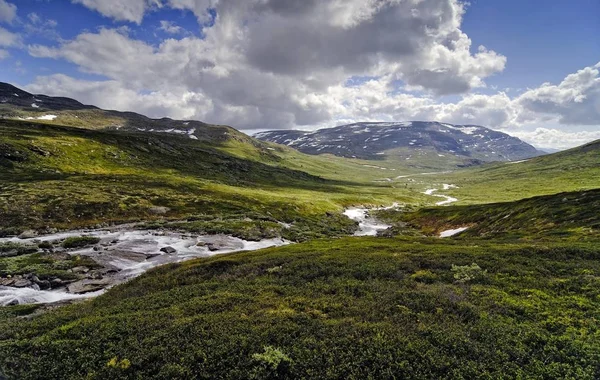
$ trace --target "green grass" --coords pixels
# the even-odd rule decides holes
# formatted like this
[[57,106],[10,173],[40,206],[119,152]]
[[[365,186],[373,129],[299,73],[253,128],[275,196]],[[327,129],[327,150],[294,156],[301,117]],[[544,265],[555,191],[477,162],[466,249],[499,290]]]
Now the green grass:
[[[335,240],[321,240],[281,248],[221,256],[161,267],[114,289],[97,299],[53,310],[26,320],[11,318],[10,309],[0,317],[0,367],[6,376],[22,379],[137,378],[349,378],[563,378],[592,379],[600,377],[600,251],[596,243],[497,244],[493,241],[473,243],[433,239],[346,238]],[[455,266],[470,266],[474,262],[486,273],[470,281],[457,281]]]
[[[321,157],[317,159],[295,152],[287,158],[285,150],[275,154],[264,145],[246,143],[247,136],[212,145],[184,137],[128,132],[88,130],[17,121],[1,121],[0,126],[0,168],[3,172],[0,182],[0,230],[5,234],[14,234],[29,228],[33,229],[91,227],[108,223],[161,220],[202,219],[222,227],[222,233],[236,230],[242,220],[252,215],[256,229],[262,230],[265,222],[275,223],[280,231],[279,221],[295,225],[289,233],[301,239],[329,235],[332,228],[337,235],[348,233],[348,224],[339,217],[332,221],[330,213],[339,215],[344,206],[352,204],[389,204],[395,201],[410,201],[423,197],[406,189],[397,189],[372,183],[370,178],[349,176],[351,165],[366,168],[356,162],[327,166]],[[336,170],[350,170],[344,175],[353,181],[336,179]],[[294,166],[281,162],[284,158],[299,163]],[[159,213],[154,212],[158,208],[167,211]],[[305,231],[314,224],[314,231]],[[308,172],[300,170],[306,164]]]
[[387,210],[376,213],[380,218],[398,226],[408,223],[428,235],[437,235],[442,231],[462,227],[470,227],[459,236],[467,238],[493,238],[539,240],[553,240],[558,239],[581,240],[598,239],[600,235],[600,189],[586,191],[562,193],[525,199],[520,201],[477,205],[425,208],[412,211],[401,211]]
[[[434,187],[440,188],[443,183],[459,185],[459,189],[452,189],[440,192],[459,199],[459,204],[468,204],[512,201],[535,196],[556,194],[560,192],[589,190],[600,188],[600,140],[580,147],[550,155],[533,158],[525,162],[515,163],[494,163],[450,173],[441,173],[434,176],[417,176],[398,180],[396,185],[407,184],[413,187],[420,187],[421,191]],[[432,203],[439,201],[439,198],[430,197]]]
[[71,269],[80,266],[85,266],[91,268],[97,268],[98,264],[94,261],[86,256],[72,255],[66,255],[40,252],[38,253],[27,254],[16,257],[0,258],[0,277],[29,274],[30,273],[35,275],[42,280],[48,280],[54,278],[58,278],[64,280],[72,280],[79,279],[79,276],[69,271]]

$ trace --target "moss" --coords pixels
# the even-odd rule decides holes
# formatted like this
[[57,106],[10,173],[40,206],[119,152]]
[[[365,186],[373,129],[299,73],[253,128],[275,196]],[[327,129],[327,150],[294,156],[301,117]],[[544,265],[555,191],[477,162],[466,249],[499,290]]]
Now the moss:
[[67,238],[63,241],[61,245],[65,248],[69,249],[74,248],[79,248],[94,245],[100,242],[99,238],[91,236],[80,236],[78,237],[71,237]]

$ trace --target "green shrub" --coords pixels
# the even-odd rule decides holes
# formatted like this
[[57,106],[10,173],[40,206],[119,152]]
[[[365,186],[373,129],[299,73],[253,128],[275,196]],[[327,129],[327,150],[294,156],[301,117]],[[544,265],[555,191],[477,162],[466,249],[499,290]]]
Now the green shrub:
[[410,276],[410,278],[418,282],[429,283],[433,283],[438,280],[438,275],[428,270],[419,270]]
[[82,236],[78,237],[70,237],[64,240],[62,244],[63,248],[78,248],[96,244],[101,241],[99,238],[90,236]]
[[487,270],[483,270],[480,266],[475,263],[470,264],[472,265],[459,266],[452,264],[452,268],[451,271],[454,272],[454,279],[459,283],[464,283],[481,280],[485,278],[487,274]]
[[253,377],[258,379],[271,378],[278,378],[285,375],[288,372],[293,361],[284,353],[280,349],[265,345],[263,353],[256,353],[252,355],[252,358],[257,364],[253,372]]

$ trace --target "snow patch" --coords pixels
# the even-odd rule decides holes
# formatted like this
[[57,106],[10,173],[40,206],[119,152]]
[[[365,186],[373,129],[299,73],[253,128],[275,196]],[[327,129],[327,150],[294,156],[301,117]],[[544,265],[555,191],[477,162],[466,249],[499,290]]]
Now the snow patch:
[[440,233],[439,237],[444,238],[454,236],[468,229],[468,227],[461,227],[461,228],[445,230]]

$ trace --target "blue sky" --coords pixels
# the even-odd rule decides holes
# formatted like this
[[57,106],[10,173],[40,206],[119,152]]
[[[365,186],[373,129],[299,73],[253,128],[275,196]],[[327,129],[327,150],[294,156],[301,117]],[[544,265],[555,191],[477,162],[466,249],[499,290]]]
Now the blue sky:
[[456,0],[419,1],[409,0],[400,5],[386,4],[387,8],[377,9],[376,2],[329,0],[302,3],[280,0],[266,4],[257,0],[188,1],[184,0],[0,0],[0,80],[52,95],[69,96],[107,108],[128,109],[158,117],[195,118],[211,122],[230,124],[239,129],[299,128],[310,129],[359,120],[434,119],[447,122],[481,124],[517,135],[539,146],[563,148],[600,137],[600,38],[600,0],[502,0],[471,0],[468,5]]

